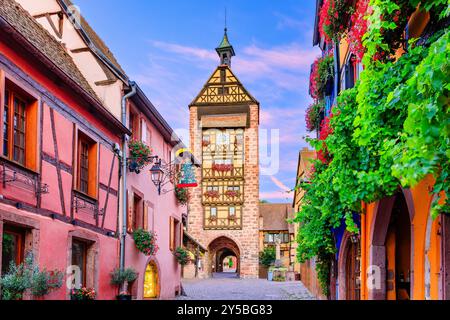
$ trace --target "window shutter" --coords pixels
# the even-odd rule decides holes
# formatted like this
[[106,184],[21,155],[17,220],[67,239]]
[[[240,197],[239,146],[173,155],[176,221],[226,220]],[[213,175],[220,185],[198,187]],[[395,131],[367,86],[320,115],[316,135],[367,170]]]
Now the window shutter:
[[133,192],[128,190],[127,193],[128,197],[127,198],[127,232],[132,233],[133,231],[133,225],[134,221],[133,220],[134,200],[134,196]]
[[174,228],[174,218],[172,217],[170,217],[170,236],[169,240],[170,242],[169,246],[171,251],[173,251],[175,249],[174,246],[174,235],[175,237]]
[[147,202],[144,202],[143,213],[143,228],[144,230],[148,230],[148,206]]

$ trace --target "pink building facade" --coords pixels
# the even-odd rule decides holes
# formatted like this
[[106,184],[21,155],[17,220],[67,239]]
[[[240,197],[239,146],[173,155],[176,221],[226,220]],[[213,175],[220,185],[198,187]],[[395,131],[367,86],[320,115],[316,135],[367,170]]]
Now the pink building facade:
[[[110,285],[110,272],[118,266],[119,258],[118,223],[119,161],[114,152],[114,146],[128,130],[106,110],[75,65],[63,46],[49,35],[27,12],[11,0],[0,0],[0,65],[1,139],[0,172],[0,257],[1,273],[5,273],[11,262],[22,263],[27,252],[32,252],[35,260],[42,269],[62,271],[65,275],[63,286],[44,297],[48,299],[69,299],[71,286],[66,286],[66,282],[80,281],[82,286],[96,289],[98,299],[114,299],[117,289]],[[79,278],[74,278],[72,265],[79,268]]]
[[[127,225],[128,234],[126,238],[125,259],[125,267],[133,267],[138,273],[138,278],[132,286],[132,296],[137,299],[168,299],[173,298],[181,292],[181,267],[173,255],[173,251],[182,244],[182,222],[183,214],[187,214],[187,207],[179,204],[174,193],[175,181],[167,180],[167,184],[161,187],[161,195],[152,181],[150,170],[151,165],[138,173],[127,172],[127,210],[128,214]],[[153,155],[157,155],[164,165],[172,164],[175,157],[173,149],[183,147],[179,139],[144,94],[138,86],[136,95],[130,98],[128,106],[128,118],[129,126],[132,131],[131,139],[140,140],[153,148]],[[159,250],[154,256],[148,257],[138,251],[135,246],[132,234],[134,227],[144,229],[156,233]]]
[[[172,252],[182,244],[182,220],[188,209],[177,202],[174,191],[174,181],[165,184],[160,194],[151,179],[150,165],[137,174],[126,170],[126,191],[122,187],[121,159],[118,150],[123,144],[124,135],[149,145],[164,164],[170,164],[174,158],[174,150],[184,146],[139,87],[135,94],[126,101],[126,120],[123,124],[121,109],[123,97],[131,91],[131,83],[110,50],[82,16],[80,22],[69,18],[72,2],[59,0],[32,1],[26,0],[1,0],[0,28],[0,93],[2,128],[0,136],[4,152],[0,156],[0,253],[3,239],[19,242],[16,256],[6,255],[1,264],[5,273],[10,261],[23,262],[27,251],[32,251],[39,266],[48,270],[56,269],[66,273],[63,287],[44,298],[51,299],[69,299],[69,290],[66,286],[66,280],[72,280],[72,266],[78,266],[82,275],[81,285],[97,290],[97,299],[114,299],[119,292],[119,288],[110,284],[111,272],[120,266],[120,243],[123,227],[127,230],[124,243],[124,267],[135,269],[139,278],[131,284],[130,291],[133,299],[170,299],[181,292],[181,269]],[[159,249],[156,255],[149,257],[137,251],[132,234],[138,228],[156,232]],[[15,141],[16,128],[10,126],[16,119],[13,111],[16,96],[24,101],[23,117],[17,114],[18,120],[24,119],[23,146]],[[123,219],[123,207],[127,213],[127,219]],[[103,53],[101,60],[97,55],[98,50]]]

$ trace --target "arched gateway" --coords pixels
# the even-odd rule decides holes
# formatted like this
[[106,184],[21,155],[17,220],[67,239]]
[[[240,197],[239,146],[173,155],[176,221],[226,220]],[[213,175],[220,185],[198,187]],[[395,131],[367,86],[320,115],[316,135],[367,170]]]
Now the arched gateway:
[[[233,273],[231,270],[234,270],[236,275],[239,276],[240,260],[240,251],[237,245],[234,241],[227,237],[221,236],[212,241],[208,247],[208,251],[210,256],[210,264],[212,273],[224,273],[226,269],[229,273]],[[230,268],[229,261],[228,259],[231,259],[231,261],[235,261],[236,265],[234,268]],[[227,263],[229,264],[227,266],[223,265]],[[235,259],[230,258],[234,257]],[[227,261],[224,260],[227,259]]]
[[408,300],[412,298],[413,279],[412,260],[412,253],[413,251],[411,239],[412,230],[411,226],[411,222],[414,216],[414,208],[409,190],[404,190],[391,197],[380,200],[372,226],[371,235],[370,258],[370,265],[375,267],[371,276],[380,285],[374,286],[369,291],[369,299]]
[[[190,118],[190,147],[194,156],[201,161],[201,170],[197,170],[196,175],[198,186],[191,190],[189,204],[189,215],[187,232],[209,251],[198,262],[198,277],[208,277],[217,271],[224,271],[224,260],[228,271],[235,270],[240,277],[258,278],[259,234],[259,156],[258,149],[259,103],[246,89],[231,70],[231,60],[235,53],[225,30],[224,38],[216,50],[220,58],[220,64],[214,71],[202,89],[189,106]],[[238,249],[237,242],[243,246]]]

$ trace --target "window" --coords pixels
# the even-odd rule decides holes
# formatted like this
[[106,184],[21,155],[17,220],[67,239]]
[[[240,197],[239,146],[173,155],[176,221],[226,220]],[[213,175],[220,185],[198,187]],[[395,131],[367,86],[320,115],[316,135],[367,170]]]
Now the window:
[[131,138],[135,140],[140,140],[140,124],[139,115],[135,111],[130,109],[129,118],[129,128],[132,133]]
[[5,225],[4,228],[2,238],[2,258],[1,273],[5,274],[9,272],[11,263],[18,265],[22,263],[24,259],[24,248],[25,232],[18,228],[9,227]]
[[212,207],[210,210],[210,214],[211,218],[216,218],[217,216],[217,209],[216,207]]
[[216,143],[222,145],[226,145],[230,143],[230,135],[228,133],[224,132],[219,132],[221,133],[217,133],[216,138]]
[[140,197],[136,194],[134,194],[133,213],[133,230],[137,230],[138,229],[143,228],[144,223],[143,222],[143,202],[141,197]]
[[208,186],[207,189],[207,191],[219,191],[219,187],[217,186]]
[[128,202],[127,229],[129,234],[138,229],[148,229],[148,205],[143,199],[143,197],[135,192],[129,191],[128,194]]
[[226,81],[226,71],[225,69],[221,69],[220,72],[220,79],[221,83],[225,83]]
[[27,95],[23,90],[6,80],[6,87],[4,96],[3,113],[3,145],[2,152],[3,156],[21,165],[32,169],[36,169],[37,160],[36,159],[37,151],[36,142],[37,132],[36,128],[37,122],[37,105],[36,100]]
[[227,189],[229,191],[235,191],[239,192],[240,191],[240,187],[238,186],[228,186]]
[[169,242],[170,240],[169,247],[171,251],[173,251],[179,246],[181,245],[181,226],[179,220],[175,219],[174,217],[170,217],[170,235]]
[[219,87],[218,90],[218,94],[221,95],[228,95],[229,93],[229,88],[227,87]]
[[231,217],[235,217],[236,213],[236,208],[234,207],[229,207],[229,216]]
[[78,132],[78,142],[77,163],[78,167],[76,189],[80,192],[91,197],[96,198],[97,196],[97,144],[91,139],[81,132]]
[[78,266],[80,273],[79,283],[75,283],[75,288],[86,287],[87,255],[88,244],[83,241],[72,239],[72,253],[71,262],[73,266]]

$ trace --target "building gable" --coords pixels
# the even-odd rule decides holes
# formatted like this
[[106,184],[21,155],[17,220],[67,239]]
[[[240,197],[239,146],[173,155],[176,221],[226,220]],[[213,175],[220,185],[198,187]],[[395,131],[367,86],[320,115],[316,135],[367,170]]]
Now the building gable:
[[249,93],[227,65],[222,65],[217,67],[197,97],[192,101],[191,105],[212,105],[216,104],[220,105],[250,103],[259,104],[257,100]]

